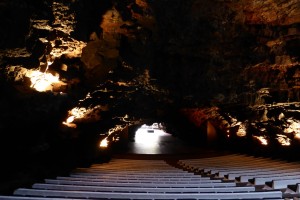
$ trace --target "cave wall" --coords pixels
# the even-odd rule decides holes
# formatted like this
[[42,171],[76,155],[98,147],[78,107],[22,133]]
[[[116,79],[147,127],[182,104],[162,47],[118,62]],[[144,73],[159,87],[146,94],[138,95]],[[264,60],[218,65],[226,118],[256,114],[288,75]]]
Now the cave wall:
[[[151,75],[170,90],[179,101],[191,100],[190,103],[200,104],[237,103],[253,104],[257,92],[262,88],[270,88],[274,90],[281,88],[274,97],[274,101],[297,100],[298,84],[296,79],[299,59],[299,18],[300,9],[299,2],[295,0],[283,1],[270,0],[266,1],[228,0],[215,0],[211,1],[201,0],[165,0],[159,1],[135,0],[89,1],[77,0],[67,4],[75,14],[76,22],[72,37],[89,43],[83,52],[83,59],[86,79],[90,80],[91,84],[97,84],[97,79],[104,80],[108,72],[117,67],[121,60],[133,65],[137,68],[149,68]],[[51,23],[54,19],[51,9],[52,1],[22,1],[14,0],[1,3],[2,17],[1,26],[7,29],[1,29],[1,48],[19,47],[32,42],[28,39],[31,19],[47,19]],[[278,100],[275,96],[286,95]]]
[[[257,91],[263,87],[269,87],[273,89],[285,88],[288,80],[281,81],[283,77],[291,76],[286,73],[291,68],[297,68],[299,59],[299,50],[294,47],[299,46],[299,1],[285,1],[281,2],[275,1],[205,1],[197,0],[195,1],[162,1],[152,2],[158,28],[157,48],[159,53],[155,56],[156,62],[153,71],[161,80],[165,80],[165,84],[184,95],[193,95],[195,100],[206,101],[213,103],[250,103],[244,93],[253,90]],[[245,86],[254,79],[254,89]],[[263,66],[263,70],[256,66]]]
[[[294,0],[284,1],[270,0],[266,1],[228,0],[138,0],[86,1],[82,0],[62,1],[70,10],[63,14],[58,12],[54,21],[52,1],[14,1],[4,2],[1,7],[4,19],[3,26],[9,25],[7,32],[1,29],[1,34],[5,40],[1,44],[1,48],[26,46],[26,50],[31,54],[29,58],[30,64],[35,60],[37,66],[44,62],[48,52],[56,48],[62,48],[60,57],[54,58],[54,64],[50,67],[53,73],[61,72],[66,81],[73,81],[84,82],[88,88],[96,87],[112,77],[111,71],[114,71],[114,80],[121,81],[132,79],[131,75],[127,77],[128,70],[140,76],[136,81],[141,83],[131,99],[123,105],[131,105],[121,109],[123,114],[131,108],[131,113],[146,118],[150,116],[154,118],[159,116],[156,112],[165,113],[170,112],[165,118],[172,117],[173,109],[181,109],[205,106],[213,108],[222,104],[253,105],[267,104],[281,102],[300,101],[299,82],[299,2]],[[159,101],[165,97],[149,97],[154,87],[149,84],[154,79],[161,88],[166,88],[169,96],[167,106]],[[207,119],[217,118],[219,114],[204,113],[204,119],[200,122],[205,124]],[[77,77],[69,76],[72,72],[61,69],[67,65],[71,69],[72,65]],[[67,25],[74,26],[74,30],[66,33],[60,30]],[[178,117],[191,117],[196,112],[192,111]],[[77,48],[69,48],[68,45],[77,47],[83,45],[82,52],[78,53]],[[55,46],[48,51],[49,41],[54,42]],[[14,88],[12,94],[21,95],[19,89]],[[214,126],[219,126],[221,121],[215,120]],[[118,71],[121,67],[126,68],[127,72]],[[62,18],[68,23],[61,26]],[[17,63],[18,65],[25,58],[21,57]],[[46,29],[51,25],[56,29]],[[9,13],[12,9],[17,15]],[[143,109],[148,112],[137,113]],[[26,13],[17,12],[26,9]],[[20,31],[16,31],[15,27],[20,27]],[[8,105],[9,100],[2,100]],[[32,19],[37,20],[34,25]],[[77,76],[81,72],[83,77]],[[24,88],[19,84],[17,88]],[[21,101],[27,96],[23,95]],[[29,97],[36,95],[32,93]],[[59,113],[59,117],[64,114]]]
[[[299,1],[252,1],[240,0],[236,1],[216,0],[212,1],[198,0],[173,0],[154,1],[138,0],[119,1],[115,0],[110,5],[106,5],[107,10],[116,13],[113,17],[108,16],[97,2],[86,3],[86,13],[78,16],[82,18],[97,18],[84,24],[94,27],[85,33],[87,38],[94,31],[102,40],[109,35],[114,35],[119,45],[115,46],[123,60],[137,67],[149,68],[152,76],[157,79],[163,85],[170,89],[178,101],[192,100],[190,102],[214,104],[223,103],[242,103],[249,104],[253,103],[252,94],[265,87],[273,90],[277,88],[287,89],[293,87],[289,80],[285,77],[297,69],[299,58]],[[280,94],[285,95],[288,91],[284,91]],[[285,98],[273,100],[282,101]]]

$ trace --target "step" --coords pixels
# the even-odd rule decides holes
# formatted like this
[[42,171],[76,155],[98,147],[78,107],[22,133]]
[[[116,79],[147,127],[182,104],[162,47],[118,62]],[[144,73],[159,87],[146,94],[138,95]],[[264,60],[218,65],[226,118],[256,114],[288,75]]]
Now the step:
[[105,182],[87,181],[79,181],[65,180],[45,179],[45,183],[54,184],[81,185],[100,186],[116,186],[123,187],[121,186],[132,187],[187,187],[185,188],[192,187],[229,187],[236,186],[236,183],[232,182],[215,182],[207,183],[187,184],[173,184],[167,183],[169,184],[149,183],[109,183]]
[[55,179],[57,180],[61,180],[80,181],[91,181],[101,183],[105,182],[106,183],[147,183],[154,184],[158,183],[163,184],[193,184],[210,183],[214,183],[221,182],[221,180],[213,180],[209,179],[199,180],[180,180],[182,181],[174,180],[148,180],[139,179],[133,180],[134,179],[129,180],[111,179],[93,179],[86,177],[60,177],[60,176]]
[[115,173],[111,174],[111,173],[106,174],[108,173],[90,172],[72,172],[71,175],[78,175],[95,176],[99,175],[98,176],[102,175],[105,176],[122,177],[137,177],[135,178],[144,177],[150,177],[154,178],[167,177],[195,177],[195,174],[191,173],[179,174],[163,174],[159,173],[153,174],[140,174],[136,173],[130,174],[123,172],[125,173]]
[[117,176],[119,177],[114,176],[96,175],[90,176],[92,175],[69,174],[71,175],[69,177],[83,178],[96,179],[109,180],[113,179],[122,180],[154,180],[173,181],[183,181],[188,180],[193,181],[210,180],[210,177],[202,177],[198,175],[194,175],[190,177],[145,177],[127,176]]
[[55,197],[78,198],[107,198],[130,199],[181,199],[185,198],[208,199],[238,199],[245,198],[249,199],[258,198],[282,198],[282,191],[275,191],[253,192],[243,192],[227,193],[229,192],[221,193],[179,193],[175,194],[169,193],[132,193],[124,192],[126,193],[118,192],[113,193],[109,192],[100,192],[78,191],[70,191],[48,190],[44,190],[32,189],[20,188],[14,191],[14,195],[21,196],[32,196],[51,197]]
[[36,183],[32,185],[32,188],[37,189],[58,190],[64,190],[71,191],[69,190],[78,191],[90,191],[117,192],[143,192],[148,193],[152,192],[159,193],[189,193],[210,192],[246,192],[255,191],[255,187],[254,186],[230,187],[219,187],[197,188],[166,188],[144,187],[107,187],[91,186],[69,185],[62,185],[52,184]]
[[[253,171],[241,173],[231,173],[227,175],[227,179],[232,180],[236,178],[237,178],[241,179],[238,181],[243,182],[248,182],[249,179],[252,179],[256,177],[270,176],[274,176],[274,174],[279,175],[295,175],[299,173],[300,173],[299,170],[273,170],[269,171]],[[294,172],[297,171],[299,172]]]

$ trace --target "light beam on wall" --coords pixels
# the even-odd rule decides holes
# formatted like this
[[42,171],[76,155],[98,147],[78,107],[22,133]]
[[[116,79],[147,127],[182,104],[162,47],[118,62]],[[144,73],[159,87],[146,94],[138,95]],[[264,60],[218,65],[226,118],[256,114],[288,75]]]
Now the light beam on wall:
[[262,145],[266,146],[267,144],[268,146],[268,141],[266,137],[264,136],[253,136],[254,138],[258,140],[261,144]]

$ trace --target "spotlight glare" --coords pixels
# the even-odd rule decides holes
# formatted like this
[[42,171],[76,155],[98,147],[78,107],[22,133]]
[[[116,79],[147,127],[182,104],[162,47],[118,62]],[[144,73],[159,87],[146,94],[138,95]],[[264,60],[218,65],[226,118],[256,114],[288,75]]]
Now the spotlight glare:
[[107,148],[108,146],[108,142],[107,138],[105,138],[102,140],[101,141],[99,146],[102,148]]

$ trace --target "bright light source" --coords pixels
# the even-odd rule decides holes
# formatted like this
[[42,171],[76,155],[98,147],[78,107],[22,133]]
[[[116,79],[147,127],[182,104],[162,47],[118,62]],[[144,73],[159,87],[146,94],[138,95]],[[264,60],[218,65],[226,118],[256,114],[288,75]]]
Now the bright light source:
[[239,128],[236,134],[238,137],[245,137],[246,135],[246,128],[244,124],[240,124],[239,127]]
[[[153,150],[159,146],[159,143],[163,135],[164,137],[167,133],[160,129],[160,126],[156,126],[158,125],[158,123],[154,123],[154,125],[146,126],[148,125],[143,125],[136,131],[135,136],[135,143],[139,146],[148,148]],[[161,124],[161,128],[165,128],[162,126]]]
[[29,78],[30,76],[31,84],[30,88],[31,87],[35,89],[40,92],[47,91],[47,90],[51,90],[51,86],[53,83],[57,83],[60,82],[58,76],[53,76],[52,74],[48,73],[44,73],[37,70],[35,71],[33,71],[29,74],[28,75]]
[[226,135],[229,139],[230,135],[230,130],[226,130],[227,135]]
[[77,128],[77,125],[75,123],[71,123],[74,121],[75,117],[76,116],[70,116],[70,118],[69,116],[65,122],[63,122],[61,123],[69,127],[70,128]]
[[74,108],[73,109],[69,111],[69,115],[71,115],[66,119],[67,120],[61,123],[71,128],[77,128],[77,125],[74,123],[72,122],[76,119],[80,119],[84,117],[87,111],[87,109],[83,108],[76,107]]
[[291,119],[288,119],[287,122],[291,123],[288,125],[290,126],[284,129],[284,133],[292,133],[294,132],[296,134],[300,133],[300,125],[299,121]]
[[257,139],[261,142],[262,145],[268,145],[268,142],[266,138],[264,137],[266,136],[252,136]]
[[290,140],[286,135],[277,134],[277,141],[283,146],[290,146],[291,145]]
[[87,109],[83,107],[75,107],[70,111],[68,112],[76,118],[82,118],[85,114],[87,111]]
[[66,121],[66,123],[70,123],[74,121],[75,117],[76,116],[72,116],[68,117],[68,119]]
[[100,113],[102,111],[106,111],[108,110],[108,106],[106,105],[95,105],[97,106],[87,108],[83,107],[75,107],[71,110],[69,112],[69,116],[74,116],[74,120],[77,119],[83,119],[96,121],[101,119]]
[[156,145],[159,140],[159,133],[158,135],[159,130],[149,129],[147,129],[141,128],[137,130],[135,136],[135,142],[141,144],[145,145],[146,146],[151,146]]
[[294,135],[294,138],[298,140],[300,140],[300,133],[298,133]]
[[108,146],[108,142],[107,138],[105,138],[102,140],[101,141],[99,146],[103,148],[107,148]]

